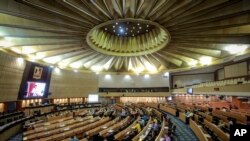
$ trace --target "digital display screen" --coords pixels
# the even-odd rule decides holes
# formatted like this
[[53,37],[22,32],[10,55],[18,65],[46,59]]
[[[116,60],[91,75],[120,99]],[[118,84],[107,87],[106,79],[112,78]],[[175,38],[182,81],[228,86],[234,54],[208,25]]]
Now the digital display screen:
[[99,99],[99,95],[93,94],[89,94],[88,97],[88,102],[91,103],[98,103]]
[[46,83],[31,82],[27,82],[27,92],[25,96],[26,98],[30,98],[43,97],[45,92]]
[[187,88],[187,94],[193,94],[193,88]]

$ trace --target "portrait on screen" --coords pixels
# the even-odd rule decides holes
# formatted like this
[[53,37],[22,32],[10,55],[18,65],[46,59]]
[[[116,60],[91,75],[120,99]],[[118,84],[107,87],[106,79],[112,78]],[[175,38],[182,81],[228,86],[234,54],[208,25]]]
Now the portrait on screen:
[[36,79],[41,79],[42,74],[43,70],[43,68],[41,67],[36,66],[34,67],[34,71],[33,78]]
[[26,82],[28,83],[27,88],[27,92],[26,96],[27,98],[30,97],[43,97],[45,89],[46,84],[44,83],[30,82]]

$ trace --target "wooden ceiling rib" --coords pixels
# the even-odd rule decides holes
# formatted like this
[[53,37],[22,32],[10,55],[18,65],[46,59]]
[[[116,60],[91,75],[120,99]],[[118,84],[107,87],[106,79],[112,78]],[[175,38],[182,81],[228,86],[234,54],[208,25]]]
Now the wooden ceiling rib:
[[[157,71],[180,70],[191,67],[187,64],[193,60],[199,61],[200,57],[204,56],[208,56],[216,60],[225,58],[231,55],[229,52],[225,51],[225,47],[238,44],[248,46],[246,53],[249,52],[250,40],[250,0],[128,0],[55,0],[51,1],[45,0],[0,0],[0,45],[6,52],[15,53],[29,59],[27,55],[39,53],[46,54],[43,58],[36,61],[43,63],[44,58],[55,57],[61,57],[57,64],[64,62],[69,63],[67,67],[74,63],[81,63],[79,70],[92,71],[93,66],[97,67],[102,66],[102,71],[111,72],[120,72],[129,73],[141,67],[147,72],[149,66],[156,67]],[[111,20],[119,20],[121,19],[139,19],[148,20],[159,24],[169,31],[171,38],[170,43],[160,50],[143,55],[135,56],[115,56],[102,53],[92,49],[88,44],[86,40],[87,35],[91,29],[98,25]],[[28,46],[32,48],[33,52],[29,54],[25,54],[14,52],[10,49],[14,47],[19,48],[24,46]],[[105,44],[109,46],[110,50],[119,50],[107,40]],[[139,53],[141,48],[138,44],[135,48],[133,45],[129,49]],[[11,45],[7,46],[1,44],[3,41],[11,42]],[[126,53],[129,50],[120,46],[119,49]],[[152,36],[157,36],[153,33]],[[149,38],[144,39],[149,41]]]

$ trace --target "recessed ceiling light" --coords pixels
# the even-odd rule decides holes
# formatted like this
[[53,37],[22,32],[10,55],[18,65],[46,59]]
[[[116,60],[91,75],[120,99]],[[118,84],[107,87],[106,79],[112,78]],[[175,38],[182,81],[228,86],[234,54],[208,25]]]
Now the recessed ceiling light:
[[148,32],[148,30],[145,31]]
[[60,73],[60,69],[57,67],[54,69],[56,73]]
[[107,28],[104,29],[107,30]]
[[135,27],[132,28],[135,29]]
[[119,26],[120,29],[123,27]]
[[74,70],[74,72],[78,72],[78,70]]
[[149,27],[149,25],[146,26]]
[[168,77],[169,76],[169,72],[167,72],[163,74],[165,75],[163,76]]
[[139,29],[142,29],[142,27],[139,27]]
[[234,54],[243,52],[249,47],[246,45],[229,45],[225,47],[224,50],[228,51],[230,54]]
[[120,29],[120,33],[123,33],[125,31],[122,29]]
[[139,26],[140,24],[141,23],[136,24]]
[[18,64],[19,63],[23,63],[24,61],[24,59],[20,57],[18,58],[17,59]]
[[117,25],[118,25],[117,21],[116,24]]
[[105,77],[105,79],[110,79],[112,77],[108,74],[106,74]]
[[145,78],[149,78],[149,74],[145,74],[144,77]]
[[128,28],[125,29],[128,30]]
[[115,28],[115,25],[113,25],[113,28]]
[[212,58],[207,56],[203,56],[205,57],[202,57],[199,59],[201,64],[204,65],[208,65],[212,63]]
[[115,32],[115,30],[112,31]]

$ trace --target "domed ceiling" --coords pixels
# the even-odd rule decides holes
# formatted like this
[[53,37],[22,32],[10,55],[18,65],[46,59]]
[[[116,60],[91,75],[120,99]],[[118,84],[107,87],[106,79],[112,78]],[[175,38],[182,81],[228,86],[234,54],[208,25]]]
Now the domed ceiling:
[[250,33],[250,0],[0,0],[0,49],[5,52],[27,60],[54,66],[64,69],[76,70],[86,72],[91,71],[98,72],[133,73],[150,73],[170,71],[179,71],[232,61],[236,57],[242,55],[249,56]]

